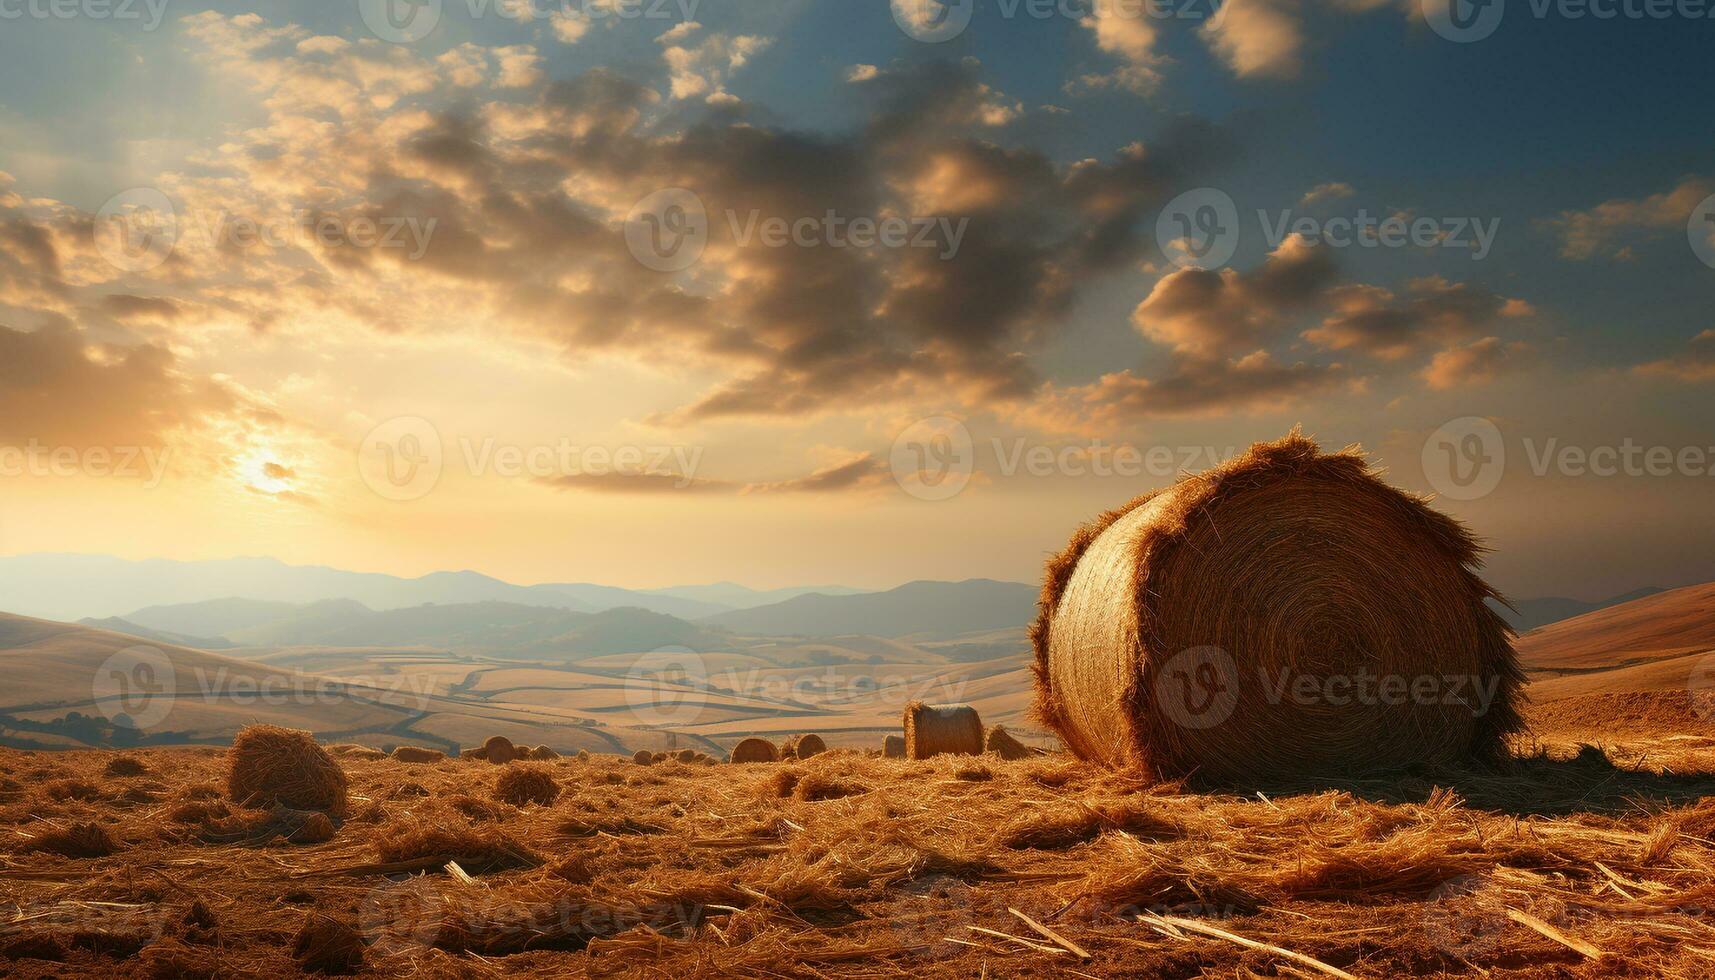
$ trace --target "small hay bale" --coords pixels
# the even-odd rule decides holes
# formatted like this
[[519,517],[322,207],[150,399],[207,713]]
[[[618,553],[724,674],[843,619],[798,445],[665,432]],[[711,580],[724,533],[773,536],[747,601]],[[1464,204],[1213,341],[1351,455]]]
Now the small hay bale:
[[905,754],[908,759],[919,760],[942,754],[978,755],[983,752],[984,732],[978,711],[970,705],[927,705],[917,700],[906,705],[903,715]]
[[227,754],[228,772],[227,789],[228,797],[240,805],[258,808],[284,806],[299,810],[320,810],[342,815],[347,805],[347,777],[337,762],[317,744],[310,733],[258,723],[240,730]]
[[439,750],[423,747],[405,745],[396,747],[390,755],[394,760],[402,763],[415,764],[426,764],[442,762],[446,759],[445,753]]
[[782,748],[782,757],[806,759],[826,751],[827,747],[824,740],[819,735],[811,733],[794,736],[789,738]]
[[[1049,562],[1032,638],[1036,653],[1036,717],[1081,758],[1171,778],[1195,772],[1203,780],[1244,782],[1340,776],[1471,758],[1504,759],[1506,737],[1520,727],[1521,674],[1506,623],[1486,602],[1499,596],[1475,573],[1481,548],[1466,527],[1380,480],[1356,448],[1328,455],[1297,432],[1134,500],[1078,529],[1065,551]],[[1456,693],[1447,679],[1459,679],[1464,698],[1410,695],[1414,683],[1433,683],[1436,695]],[[1402,684],[1410,696],[1377,696],[1379,684]],[[1372,697],[1352,696],[1367,676]]]
[[364,966],[365,943],[361,934],[349,924],[327,917],[312,915],[305,920],[293,943],[293,956],[305,971],[328,974],[350,974],[359,972]]
[[527,764],[507,768],[496,781],[494,797],[498,800],[517,806],[533,803],[545,806],[551,805],[560,795],[560,790],[551,767],[535,764]]
[[742,739],[734,748],[731,755],[731,762],[735,764],[773,762],[779,761],[780,755],[777,746],[771,741],[756,737]]
[[675,758],[682,763],[690,763],[694,761],[698,753],[694,750],[690,749],[683,749],[675,753]]
[[521,757],[520,750],[505,736],[495,735],[487,739],[482,747],[479,757],[484,759],[493,764],[506,764],[517,760]]
[[653,752],[652,759],[653,762],[658,763],[668,761],[669,757],[668,753],[661,751]]
[[639,750],[633,754],[632,760],[635,764],[647,766],[655,764],[655,755],[647,750]]
[[884,740],[882,755],[887,758],[904,758],[906,753],[905,738],[900,735],[887,735]]
[[577,752],[576,757],[577,761],[582,762],[586,762],[590,761],[591,756],[587,749],[581,749]]
[[149,772],[149,766],[133,756],[115,756],[108,762],[104,768],[105,775],[113,777],[131,777],[143,775]]
[[70,858],[96,858],[108,856],[120,850],[121,844],[108,828],[100,824],[86,822],[74,824],[67,828],[51,830],[35,838],[29,845],[30,850],[47,852]]
[[1015,738],[1000,725],[994,725],[986,734],[985,751],[999,755],[1003,760],[1014,761],[1029,757],[1032,753],[1030,748]]
[[310,811],[301,815],[296,829],[286,836],[287,841],[296,844],[320,844],[333,839],[337,832],[337,828],[327,814],[317,811]]
[[543,761],[552,761],[561,758],[560,753],[549,746],[544,744],[536,746],[532,752],[531,757],[536,760]]

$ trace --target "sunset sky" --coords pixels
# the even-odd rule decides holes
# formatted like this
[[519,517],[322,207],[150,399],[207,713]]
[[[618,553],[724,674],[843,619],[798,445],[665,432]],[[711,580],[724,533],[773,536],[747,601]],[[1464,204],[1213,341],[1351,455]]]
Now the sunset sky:
[[[603,0],[525,5],[448,0],[413,9],[389,0],[239,4],[135,0],[122,16],[38,16],[18,0],[0,30],[0,555],[48,551],[188,559],[256,555],[400,575],[467,567],[514,581],[891,585],[918,578],[1032,579],[1080,520],[1300,423],[1327,448],[1362,442],[1399,486],[1430,493],[1492,543],[1491,578],[1509,594],[1590,597],[1715,579],[1715,146],[1709,95],[1715,19],[1575,19],[1514,0],[1489,36],[1457,42],[1429,25],[1419,0],[1228,0],[1181,0],[1163,17],[1122,2],[923,7],[923,0]],[[1229,261],[1185,255],[1174,215],[1234,246]],[[860,248],[828,229],[855,221],[909,229],[905,241]],[[1363,219],[1393,219],[1402,236],[1342,232]],[[801,239],[771,242],[763,225],[778,217]],[[1117,446],[1144,462],[1103,476]]]

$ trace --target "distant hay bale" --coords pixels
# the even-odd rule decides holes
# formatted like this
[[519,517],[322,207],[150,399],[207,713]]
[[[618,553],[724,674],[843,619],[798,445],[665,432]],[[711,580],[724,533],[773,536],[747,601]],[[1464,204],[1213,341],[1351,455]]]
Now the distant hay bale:
[[506,736],[496,735],[487,739],[482,747],[479,757],[485,759],[492,764],[505,764],[520,759],[520,754],[518,749]]
[[120,850],[121,843],[106,826],[92,822],[75,823],[63,829],[57,828],[41,833],[28,843],[29,850],[48,852],[71,858],[95,858],[108,856]]
[[827,747],[824,740],[818,735],[813,733],[809,733],[790,737],[782,747],[782,756],[788,758],[806,759],[826,751]]
[[300,816],[295,830],[285,836],[289,842],[297,844],[312,844],[323,843],[333,839],[338,830],[327,814],[317,811],[310,811]]
[[986,751],[997,754],[1004,760],[1014,761],[1028,757],[1032,754],[1030,748],[1019,741],[1000,725],[995,725],[987,731],[985,746]]
[[550,746],[544,744],[536,746],[532,752],[531,757],[536,760],[543,761],[552,761],[561,758],[560,754]]
[[885,758],[904,758],[906,754],[905,738],[900,735],[889,735],[885,737],[882,753]]
[[240,730],[227,754],[228,767],[227,792],[230,799],[243,806],[262,808],[284,806],[299,810],[321,810],[342,815],[347,805],[347,777],[336,761],[317,744],[310,733],[256,723]]
[[496,780],[494,795],[496,799],[517,806],[533,803],[544,806],[551,805],[559,796],[560,790],[551,767],[535,764],[510,767]]
[[661,751],[657,751],[652,754],[652,762],[659,763],[667,761],[669,757],[668,753]]
[[731,754],[731,762],[737,764],[775,762],[781,757],[778,748],[772,741],[756,737],[750,737],[742,740],[735,746]]
[[655,760],[655,754],[647,750],[639,750],[632,756],[632,761],[637,764],[646,766],[654,764]]
[[439,750],[415,746],[398,746],[393,750],[391,757],[400,763],[420,764],[437,763],[446,759],[445,753]]
[[591,755],[586,749],[581,749],[577,752],[576,757],[577,761],[582,762],[586,762],[590,761]]
[[915,760],[925,759],[942,754],[982,754],[984,742],[984,731],[978,712],[971,705],[928,705],[917,700],[906,705],[903,716],[905,751],[906,757]]
[[688,748],[679,750],[673,755],[680,763],[690,763],[694,761],[698,753],[694,750]]
[[1032,637],[1036,652],[1036,716],[1082,759],[1140,767],[1159,776],[1240,780],[1329,776],[1478,757],[1500,759],[1506,736],[1518,728],[1521,676],[1506,623],[1485,603],[1499,596],[1475,574],[1481,548],[1464,526],[1378,479],[1356,449],[1326,455],[1296,431],[1278,442],[1257,444],[1236,459],[1142,496],[1078,529],[1064,552],[1050,561]]

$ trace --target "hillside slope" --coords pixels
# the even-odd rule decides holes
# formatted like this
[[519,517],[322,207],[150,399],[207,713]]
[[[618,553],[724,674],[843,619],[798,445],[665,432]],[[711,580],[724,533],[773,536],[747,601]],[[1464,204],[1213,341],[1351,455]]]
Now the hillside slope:
[[892,637],[921,634],[939,638],[969,632],[1021,626],[1033,619],[1038,591],[1036,586],[982,579],[959,582],[914,581],[888,591],[848,596],[804,595],[770,605],[714,615],[700,621],[744,633],[768,635],[834,636],[863,633]]
[[1619,667],[1677,656],[1715,647],[1715,582],[1655,594],[1545,626],[1520,638],[1516,647],[1527,670],[1538,672],[1584,671]]

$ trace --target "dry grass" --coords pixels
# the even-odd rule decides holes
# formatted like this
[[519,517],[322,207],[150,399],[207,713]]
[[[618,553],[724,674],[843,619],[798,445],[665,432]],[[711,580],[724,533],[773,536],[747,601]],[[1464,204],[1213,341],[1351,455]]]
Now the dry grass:
[[560,789],[555,779],[555,772],[551,767],[540,764],[529,764],[510,767],[497,778],[494,791],[495,799],[517,806],[532,804],[549,806],[560,796]]
[[[423,766],[345,756],[354,816],[325,841],[223,840],[198,828],[267,820],[269,813],[226,814],[205,792],[224,767],[220,752],[196,749],[129,752],[149,766],[161,803],[125,806],[115,797],[52,799],[46,787],[65,780],[98,782],[111,753],[0,754],[25,796],[0,810],[0,971],[20,976],[279,976],[319,970],[433,978],[517,974],[674,977],[1232,977],[1312,975],[1301,956],[1359,977],[1708,977],[1715,947],[1715,775],[1705,742],[1659,740],[1649,769],[1618,767],[1600,752],[1557,744],[1504,770],[1445,767],[1374,782],[1214,790],[1205,794],[1053,755],[1008,762],[993,756],[904,761],[835,750],[776,766],[706,768],[672,761],[643,770],[616,756],[526,764],[549,772],[562,791],[551,804],[519,807],[479,799],[501,772],[472,765]],[[71,857],[29,843],[92,826],[123,849],[105,856]],[[1008,910],[1014,909],[1089,955],[1087,961]],[[1639,754],[1629,743],[1609,747],[1612,759]],[[456,801],[480,803],[483,818],[468,816]]]

